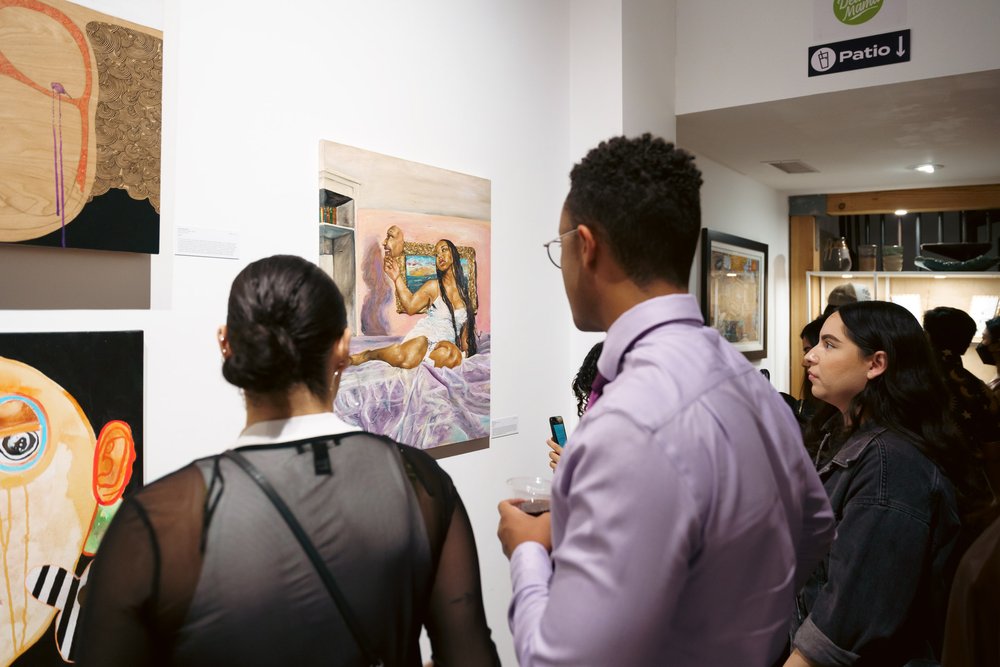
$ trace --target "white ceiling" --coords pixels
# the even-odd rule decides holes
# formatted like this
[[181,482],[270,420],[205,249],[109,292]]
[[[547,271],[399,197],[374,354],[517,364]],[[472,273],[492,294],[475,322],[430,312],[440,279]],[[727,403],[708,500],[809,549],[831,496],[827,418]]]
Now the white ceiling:
[[[811,194],[1000,183],[1000,69],[975,73],[879,86],[687,114],[677,116],[677,145],[709,158],[774,189],[790,194]],[[817,169],[819,173],[787,174],[765,162],[777,160],[799,160]],[[930,176],[907,168],[923,162],[942,164],[945,168]]]

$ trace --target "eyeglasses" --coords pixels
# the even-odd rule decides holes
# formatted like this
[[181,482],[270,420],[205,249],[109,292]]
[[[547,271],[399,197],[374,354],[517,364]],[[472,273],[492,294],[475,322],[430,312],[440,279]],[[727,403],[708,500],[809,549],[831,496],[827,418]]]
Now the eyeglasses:
[[555,267],[561,268],[561,260],[562,238],[576,231],[576,227],[558,236],[554,239],[548,242],[543,244],[547,251],[548,257]]

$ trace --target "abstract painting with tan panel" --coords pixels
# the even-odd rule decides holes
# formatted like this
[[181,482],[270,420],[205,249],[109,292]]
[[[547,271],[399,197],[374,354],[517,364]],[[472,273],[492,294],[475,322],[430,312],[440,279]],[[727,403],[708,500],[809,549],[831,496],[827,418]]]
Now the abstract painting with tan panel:
[[353,331],[351,365],[343,375],[335,406],[338,414],[349,423],[442,456],[488,446],[490,413],[490,184],[488,180],[323,140],[320,145],[319,220],[320,265],[334,278],[346,298],[349,322]]
[[163,45],[161,32],[60,0],[0,0],[0,242],[50,246],[155,253],[159,251],[162,57]]

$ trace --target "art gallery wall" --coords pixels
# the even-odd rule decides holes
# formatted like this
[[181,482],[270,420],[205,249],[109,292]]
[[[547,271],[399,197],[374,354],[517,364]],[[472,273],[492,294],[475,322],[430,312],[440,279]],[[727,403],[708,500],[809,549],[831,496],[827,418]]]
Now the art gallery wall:
[[[316,256],[318,141],[324,139],[489,179],[492,183],[492,417],[518,417],[518,433],[493,440],[489,449],[444,460],[469,509],[478,542],[488,618],[505,665],[515,663],[505,615],[509,592],[508,567],[495,541],[496,503],[505,495],[504,480],[513,475],[548,474],[545,441],[548,415],[575,413],[568,382],[597,335],[574,330],[557,269],[550,264],[541,245],[555,236],[571,165],[603,137],[646,130],[673,137],[672,4],[645,0],[476,1],[436,0],[368,3],[303,0],[265,9],[247,3],[182,0],[86,0],[86,6],[161,29],[165,38],[161,253],[144,262],[122,263],[118,282],[148,281],[148,307],[92,306],[0,311],[3,331],[139,329],[146,333],[145,478],[149,482],[197,457],[224,450],[243,426],[240,394],[222,380],[214,330],[224,321],[229,283],[248,262],[277,252]],[[769,361],[786,359],[787,281],[781,269],[787,241],[785,205],[775,193],[700,157],[704,178],[704,225],[769,243],[771,254]],[[238,260],[176,255],[175,230],[180,227],[231,232],[238,239]],[[649,21],[666,22],[659,42],[623,47],[623,37]],[[32,268],[71,284],[74,276],[61,273],[53,250],[32,258]],[[774,378],[788,377],[778,367],[770,366]],[[32,293],[30,275],[20,286]]]

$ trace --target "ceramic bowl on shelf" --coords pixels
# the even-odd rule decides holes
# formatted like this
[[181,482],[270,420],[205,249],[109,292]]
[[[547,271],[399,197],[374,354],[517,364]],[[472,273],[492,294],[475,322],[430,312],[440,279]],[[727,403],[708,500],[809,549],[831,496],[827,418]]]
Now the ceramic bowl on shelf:
[[924,243],[920,245],[921,253],[931,253],[935,255],[939,255],[948,259],[962,262],[980,257],[990,250],[991,244],[987,242],[961,242],[959,243]]
[[930,271],[984,271],[989,269],[1000,261],[1000,257],[991,257],[983,255],[962,261],[943,260],[930,257],[918,256],[914,258],[914,264],[922,269]]

